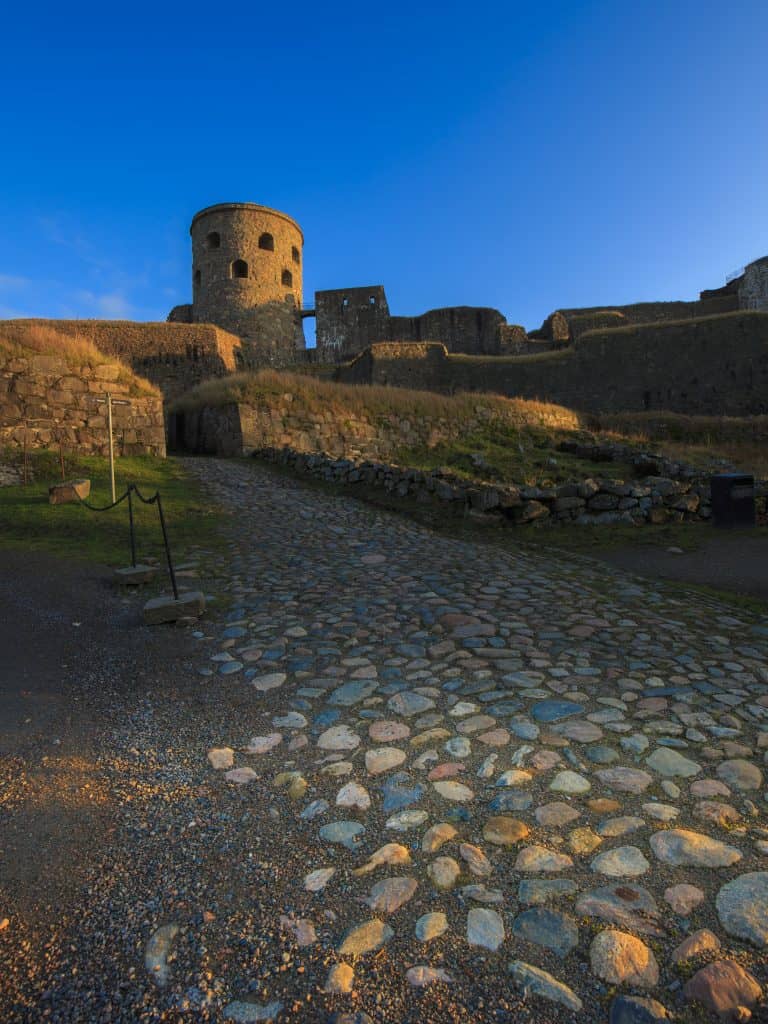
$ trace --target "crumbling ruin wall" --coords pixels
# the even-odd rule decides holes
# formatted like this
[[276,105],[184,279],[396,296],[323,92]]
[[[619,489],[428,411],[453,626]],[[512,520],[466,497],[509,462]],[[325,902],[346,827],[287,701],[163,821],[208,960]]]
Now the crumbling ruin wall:
[[356,356],[370,344],[386,341],[405,341],[418,342],[435,339],[443,343],[448,351],[492,355],[502,352],[502,330],[508,327],[505,317],[497,310],[486,307],[457,306],[431,310],[416,317],[390,315],[384,288],[380,286],[316,292],[315,303],[318,358],[324,362],[342,362]]
[[768,256],[749,264],[745,269],[739,284],[738,293],[739,306],[743,309],[768,312]]

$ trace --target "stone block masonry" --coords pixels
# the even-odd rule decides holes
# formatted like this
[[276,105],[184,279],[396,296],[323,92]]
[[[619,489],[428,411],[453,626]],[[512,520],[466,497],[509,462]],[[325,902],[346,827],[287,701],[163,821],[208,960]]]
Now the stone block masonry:
[[162,400],[158,395],[137,392],[125,379],[126,370],[115,362],[77,367],[55,356],[39,355],[5,357],[0,354],[0,447],[22,448],[26,444],[30,449],[52,447],[62,443],[67,451],[85,455],[106,455],[108,451],[106,406],[98,401],[109,391],[116,397],[130,399],[128,406],[117,405],[113,409],[113,429],[117,455],[166,455]]
[[28,320],[0,321],[0,328],[5,324],[14,328],[37,325],[50,328],[61,334],[86,338],[105,354],[116,357],[132,368],[135,372],[158,386],[167,402],[204,380],[235,372],[241,365],[240,355],[241,343],[238,337],[210,324],[158,323],[141,323],[128,321],[72,320]]
[[552,402],[585,412],[669,410],[692,415],[756,415],[768,412],[768,313],[743,311],[691,320],[587,331],[573,345],[541,354],[491,358],[452,354],[440,343],[372,345],[356,359],[337,368],[336,379],[345,383],[390,385],[449,393],[475,391]]

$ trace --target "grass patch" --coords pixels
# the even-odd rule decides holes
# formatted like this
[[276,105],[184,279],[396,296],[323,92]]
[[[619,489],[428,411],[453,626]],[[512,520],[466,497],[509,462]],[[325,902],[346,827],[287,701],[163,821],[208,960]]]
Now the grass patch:
[[522,427],[498,421],[493,421],[471,430],[452,442],[441,443],[431,448],[401,448],[394,454],[394,461],[402,465],[426,471],[441,469],[463,479],[488,482],[548,486],[592,476],[624,480],[634,476],[634,470],[629,464],[618,462],[593,462],[556,450],[558,440],[573,436],[571,432]]
[[[55,506],[48,504],[48,486],[61,480],[58,452],[35,451],[29,454],[34,483],[0,488],[0,546],[40,551],[117,567],[130,564],[130,555],[127,501],[106,513],[94,513],[77,503]],[[219,509],[203,495],[196,481],[190,478],[178,461],[147,456],[119,458],[116,462],[116,487],[118,496],[129,482],[135,483],[146,497],[160,490],[174,562],[183,562],[194,548],[216,546]],[[66,458],[67,478],[90,477],[92,485],[90,503],[101,506],[111,501],[108,459],[82,456]],[[154,557],[165,559],[156,507],[134,502],[138,558]],[[3,455],[3,462],[18,464],[19,455]]]

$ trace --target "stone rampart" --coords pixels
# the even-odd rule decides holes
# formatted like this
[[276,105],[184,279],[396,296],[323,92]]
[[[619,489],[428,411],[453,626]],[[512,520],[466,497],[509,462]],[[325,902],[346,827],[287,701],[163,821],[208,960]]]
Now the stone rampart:
[[80,454],[108,454],[107,405],[101,401],[108,390],[116,398],[129,400],[130,405],[113,405],[113,432],[116,452],[121,455],[166,455],[162,400],[159,396],[139,391],[126,377],[126,368],[116,363],[76,366],[59,357],[46,355],[11,356],[0,354],[0,447],[48,447],[63,444],[66,450]]
[[128,321],[72,320],[35,320],[0,321],[0,328],[6,323],[11,329],[36,326],[50,328],[61,334],[89,339],[103,353],[116,357],[128,365],[139,375],[149,380],[160,388],[166,401],[172,400],[204,380],[235,372],[240,366],[240,338],[210,324],[158,323],[144,323]]
[[373,345],[356,359],[337,368],[336,379],[346,383],[391,385],[444,392],[475,391],[553,402],[582,412],[614,412],[653,409],[705,415],[752,415],[768,413],[768,313],[740,312],[688,321],[660,323],[586,332],[571,346],[536,355],[488,358],[449,354],[440,343],[413,345]]

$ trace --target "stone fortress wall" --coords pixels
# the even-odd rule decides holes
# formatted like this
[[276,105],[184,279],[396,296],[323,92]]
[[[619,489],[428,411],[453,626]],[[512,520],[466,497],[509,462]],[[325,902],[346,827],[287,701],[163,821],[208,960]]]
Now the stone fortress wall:
[[441,343],[402,344],[382,343],[372,345],[351,362],[336,369],[336,379],[347,383],[387,385],[445,392],[476,391],[549,401],[582,411],[599,412],[670,410],[688,414],[721,415],[752,415],[768,413],[768,312],[740,312],[696,319],[598,330],[583,333],[575,343],[543,354],[500,358],[450,354]]
[[[105,352],[118,356],[162,389],[166,405],[201,381],[243,369],[295,366],[303,361],[326,364],[339,380],[413,387],[436,391],[483,390],[562,403],[582,410],[661,409],[690,413],[741,414],[768,412],[765,364],[766,314],[768,310],[768,257],[754,261],[720,288],[703,291],[697,300],[554,310],[537,330],[528,332],[492,308],[460,306],[432,310],[417,316],[392,316],[383,285],[318,291],[313,309],[302,309],[303,234],[298,224],[286,214],[252,203],[223,203],[203,209],[192,218],[192,303],[173,308],[166,324],[107,321],[43,321],[60,330],[83,334]],[[306,351],[301,317],[317,317],[317,352]]]
[[238,337],[210,324],[156,323],[139,323],[131,321],[71,320],[34,320],[0,321],[0,328],[4,324],[20,326],[40,325],[64,334],[83,337],[93,342],[100,351],[118,358],[131,367],[134,372],[160,387],[166,401],[170,401],[206,379],[227,375],[242,368],[241,343]]
[[238,336],[242,343],[242,360],[245,367],[282,366],[294,363],[305,346],[301,317],[302,286],[303,235],[298,223],[283,213],[253,203],[225,203],[206,208],[195,215],[190,228],[192,243],[192,304],[174,308],[170,320],[217,325]]
[[415,317],[391,316],[383,285],[345,289],[320,291],[315,294],[315,306],[318,361],[324,363],[342,362],[356,355],[370,344],[385,341],[416,341],[440,339],[449,351],[491,355],[501,354],[509,348],[502,329],[510,326],[499,311],[491,308],[459,306],[432,310]]
[[116,363],[75,366],[60,357],[47,355],[7,356],[0,353],[0,447],[33,448],[63,445],[65,450],[86,454],[106,455],[108,451],[107,414],[103,398],[108,391],[117,398],[129,398],[130,405],[113,405],[113,431],[117,454],[164,456],[166,451],[162,399],[126,379],[126,368]]

